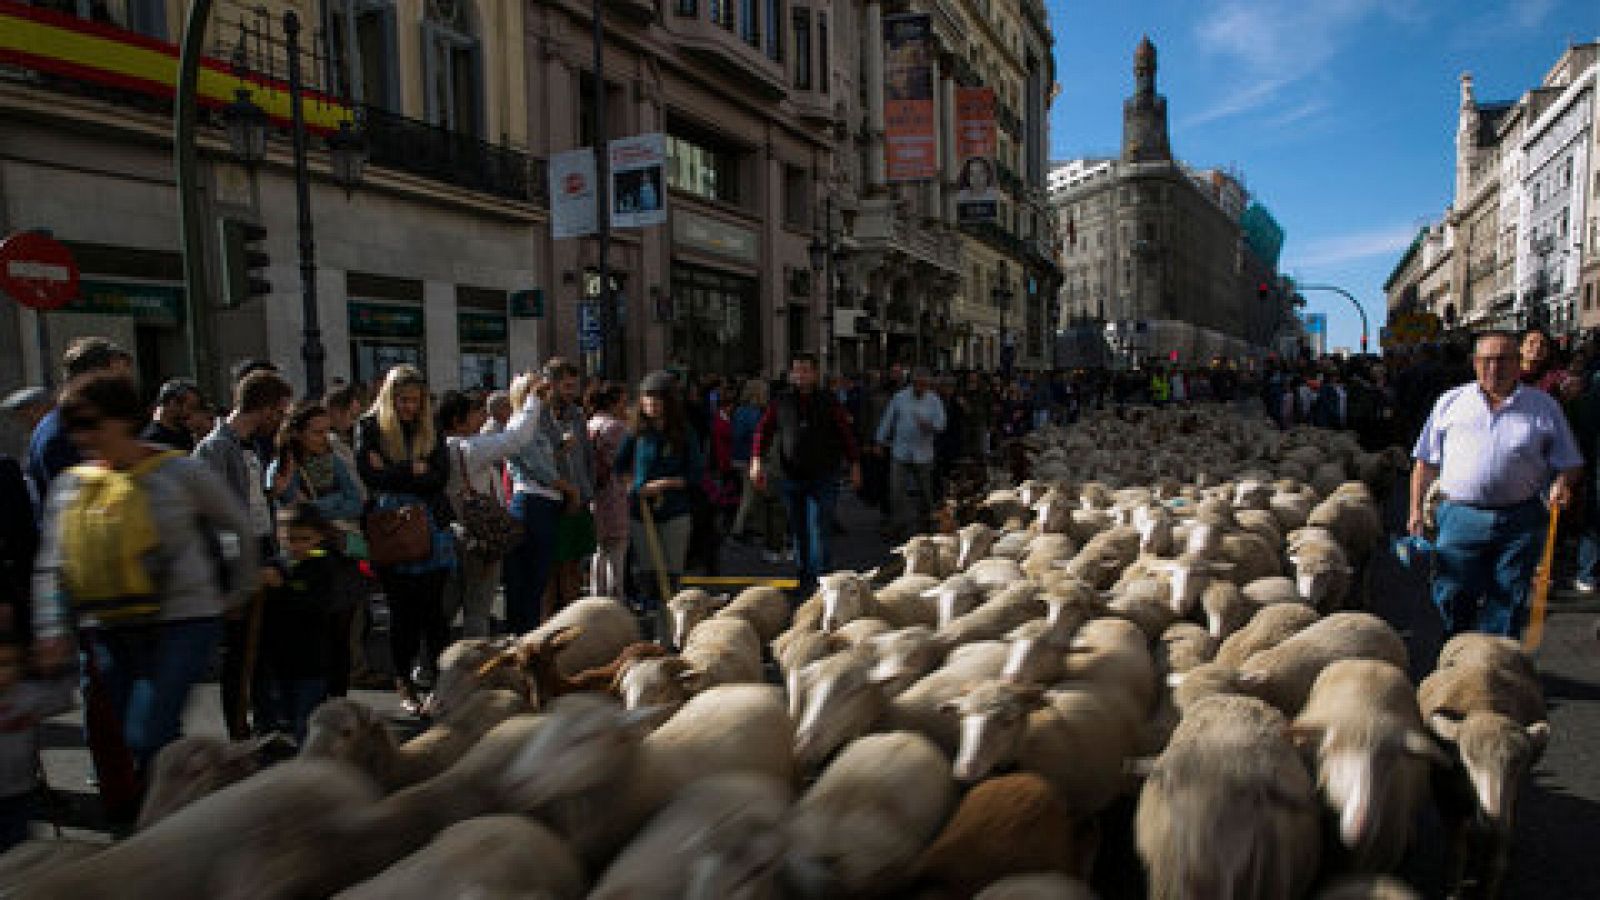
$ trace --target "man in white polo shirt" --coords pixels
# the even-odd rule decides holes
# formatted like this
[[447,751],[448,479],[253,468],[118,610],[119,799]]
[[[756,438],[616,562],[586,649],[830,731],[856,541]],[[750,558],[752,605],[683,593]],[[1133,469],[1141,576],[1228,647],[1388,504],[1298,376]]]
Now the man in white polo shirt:
[[1437,515],[1437,564],[1432,598],[1443,616],[1447,637],[1468,630],[1519,638],[1527,618],[1529,589],[1542,549],[1548,505],[1564,507],[1571,502],[1584,462],[1559,404],[1545,392],[1519,383],[1520,361],[1516,335],[1493,331],[1477,337],[1472,360],[1477,381],[1449,390],[1439,397],[1412,453],[1416,460],[1411,482],[1409,532],[1422,535],[1424,498],[1436,479],[1443,496]]

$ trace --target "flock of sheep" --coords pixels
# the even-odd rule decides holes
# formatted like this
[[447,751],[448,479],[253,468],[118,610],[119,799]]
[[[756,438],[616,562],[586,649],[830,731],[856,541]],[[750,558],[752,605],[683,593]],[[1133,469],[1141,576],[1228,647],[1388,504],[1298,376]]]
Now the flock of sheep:
[[[1041,433],[1030,439],[1031,478],[958,500],[964,527],[907,541],[892,565],[869,573],[835,572],[797,609],[777,590],[757,586],[729,599],[690,589],[673,598],[671,647],[641,641],[634,614],[608,599],[585,598],[518,640],[458,642],[443,655],[430,729],[399,745],[379,715],[351,700],[324,704],[297,759],[257,771],[253,747],[187,737],[163,751],[139,832],[108,849],[38,841],[0,859],[0,882],[25,898],[579,898],[977,897],[984,900],[1088,897],[1095,861],[1120,841],[1138,853],[1152,898],[1414,897],[1393,877],[1426,804],[1435,803],[1452,837],[1452,887],[1494,896],[1503,878],[1518,786],[1549,737],[1542,696],[1531,665],[1515,643],[1476,635],[1454,638],[1420,687],[1409,682],[1406,644],[1384,621],[1363,611],[1362,568],[1383,535],[1377,505],[1404,456],[1363,453],[1350,435],[1304,428],[1286,432],[1218,410],[1132,410]],[[1131,830],[1107,814],[1119,802],[1136,806]]]

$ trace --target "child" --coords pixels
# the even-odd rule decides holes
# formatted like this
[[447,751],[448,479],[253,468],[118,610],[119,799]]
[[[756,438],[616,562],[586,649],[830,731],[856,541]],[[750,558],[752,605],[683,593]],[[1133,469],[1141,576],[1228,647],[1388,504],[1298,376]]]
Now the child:
[[304,742],[309,715],[327,698],[328,623],[342,602],[340,573],[345,560],[333,549],[337,533],[313,502],[300,502],[278,512],[278,541],[284,556],[263,574],[264,595],[256,680],[258,734],[276,729],[291,733],[297,742]]

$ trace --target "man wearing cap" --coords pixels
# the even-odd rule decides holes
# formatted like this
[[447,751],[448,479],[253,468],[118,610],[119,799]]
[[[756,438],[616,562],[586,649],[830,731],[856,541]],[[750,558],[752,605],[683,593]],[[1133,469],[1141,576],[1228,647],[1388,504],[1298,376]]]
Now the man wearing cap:
[[188,424],[201,399],[197,385],[189,379],[175,378],[164,383],[159,390],[152,418],[141,433],[140,438],[145,441],[181,451],[187,454],[194,450],[195,438],[189,429]]
[[0,401],[0,456],[10,457],[20,461],[26,458],[31,435],[38,423],[49,411],[53,404],[49,391],[42,387],[21,388],[13,392]]
[[1423,503],[1435,480],[1444,498],[1437,511],[1436,570],[1432,597],[1444,621],[1446,637],[1469,630],[1518,638],[1527,620],[1530,585],[1541,553],[1547,516],[1546,505],[1565,508],[1571,501],[1584,463],[1561,407],[1549,394],[1521,383],[1517,335],[1492,331],[1477,338],[1472,359],[1477,380],[1446,391],[1434,405],[1415,446],[1408,531],[1419,537],[1425,532]]
[[930,376],[926,368],[917,367],[912,374],[911,384],[895,394],[878,427],[876,443],[890,447],[891,530],[897,537],[906,535],[909,516],[909,488],[914,483],[918,490],[917,521],[909,525],[911,533],[925,528],[931,515],[933,499],[932,470],[936,455],[935,440],[946,427],[946,416],[943,404],[937,394],[929,390]]
[[[41,497],[46,494],[49,484],[57,474],[83,461],[77,446],[71,439],[60,418],[59,411],[53,409],[37,423],[28,448],[28,473]],[[81,375],[104,370],[122,373],[132,372],[133,358],[130,353],[112,341],[102,337],[85,337],[74,340],[63,355],[63,381],[69,381]]]

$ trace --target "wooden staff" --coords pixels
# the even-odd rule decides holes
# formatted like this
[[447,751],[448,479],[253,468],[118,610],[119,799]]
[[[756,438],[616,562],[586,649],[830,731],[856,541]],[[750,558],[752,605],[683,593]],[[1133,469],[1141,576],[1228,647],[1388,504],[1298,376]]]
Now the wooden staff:
[[1542,643],[1548,599],[1553,575],[1553,559],[1556,547],[1560,508],[1552,503],[1550,507],[1546,538],[1539,566],[1535,573],[1530,604],[1530,618],[1523,640],[1524,651],[1530,653],[1536,651]]

